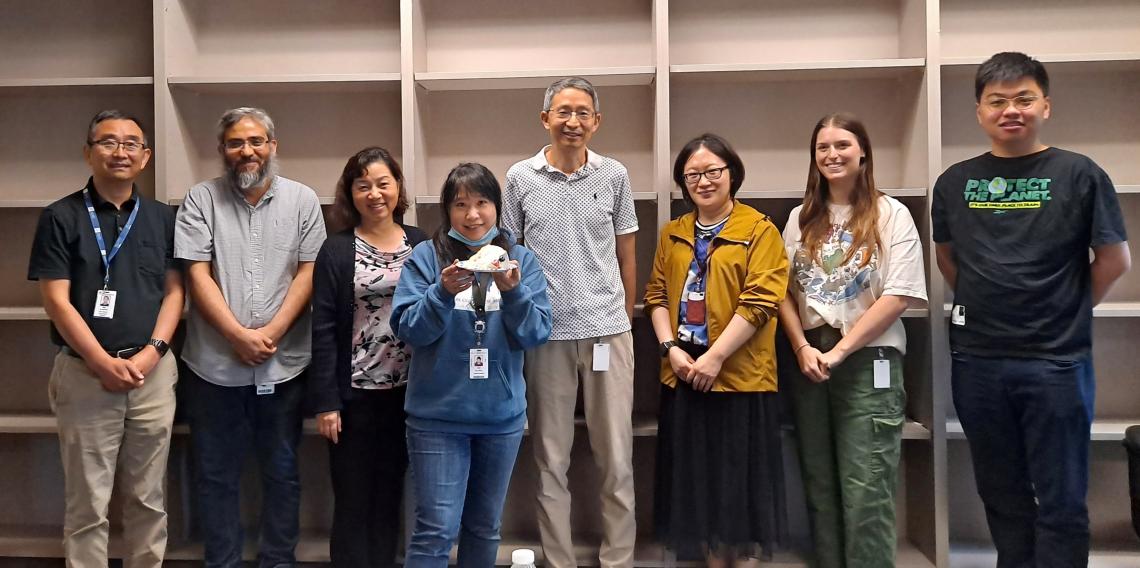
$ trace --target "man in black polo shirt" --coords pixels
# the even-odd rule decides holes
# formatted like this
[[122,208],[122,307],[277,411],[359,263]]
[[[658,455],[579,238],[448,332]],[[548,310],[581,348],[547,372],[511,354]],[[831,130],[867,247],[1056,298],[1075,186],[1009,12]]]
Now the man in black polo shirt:
[[183,284],[173,261],[174,214],[170,208],[140,194],[133,183],[152,156],[139,120],[110,109],[97,114],[90,123],[84,156],[93,174],[85,187],[48,206],[41,215],[32,247],[28,279],[39,281],[44,307],[52,323],[52,341],[60,347],[49,382],[49,399],[57,419],[65,481],[64,547],[68,566],[103,566],[107,565],[108,504],[118,471],[126,548],[124,563],[126,567],[161,566],[168,534],[162,490],[175,405],[176,361],[167,348],[183,308]]

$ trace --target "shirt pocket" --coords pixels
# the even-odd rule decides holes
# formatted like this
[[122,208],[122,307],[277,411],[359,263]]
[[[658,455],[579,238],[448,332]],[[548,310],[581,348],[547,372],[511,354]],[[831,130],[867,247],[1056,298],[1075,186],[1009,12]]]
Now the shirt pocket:
[[277,219],[272,222],[272,229],[270,233],[270,246],[287,265],[295,263],[298,257],[301,237],[300,232],[300,225],[298,221],[291,219]]
[[156,276],[161,277],[165,275],[166,267],[166,249],[162,243],[152,240],[144,239],[140,239],[138,251],[138,267],[141,273],[151,276]]

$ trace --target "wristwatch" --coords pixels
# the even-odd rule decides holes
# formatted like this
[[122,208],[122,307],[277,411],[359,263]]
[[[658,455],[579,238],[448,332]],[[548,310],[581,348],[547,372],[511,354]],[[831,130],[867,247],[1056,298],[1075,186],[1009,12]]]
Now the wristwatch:
[[669,350],[673,347],[677,346],[677,342],[671,340],[663,342],[659,345],[659,352],[661,357],[665,357],[668,356]]
[[154,346],[161,358],[165,355],[169,349],[169,344],[163,340],[155,338],[151,338],[148,342],[149,345]]

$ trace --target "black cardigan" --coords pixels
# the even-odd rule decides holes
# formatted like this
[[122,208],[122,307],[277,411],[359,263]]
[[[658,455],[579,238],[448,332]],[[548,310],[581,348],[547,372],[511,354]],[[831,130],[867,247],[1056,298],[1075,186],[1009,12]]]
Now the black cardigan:
[[[320,249],[314,265],[312,307],[312,359],[308,374],[308,408],[314,414],[342,409],[343,401],[355,396],[351,383],[352,328],[353,324],[355,259],[354,230],[350,229],[329,236]],[[401,224],[411,247],[428,238],[426,234],[418,228]]]

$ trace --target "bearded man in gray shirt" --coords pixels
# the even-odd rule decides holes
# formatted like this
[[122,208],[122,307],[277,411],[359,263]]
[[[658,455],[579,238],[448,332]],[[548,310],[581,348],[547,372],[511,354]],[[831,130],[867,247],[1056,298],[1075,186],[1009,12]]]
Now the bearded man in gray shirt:
[[262,489],[259,565],[264,566],[292,566],[298,537],[300,484],[297,468],[297,448],[301,433],[303,386],[298,379],[310,362],[310,303],[313,263],[326,234],[318,199],[310,187],[277,175],[275,126],[265,110],[242,107],[225,112],[218,125],[219,149],[224,161],[226,175],[192,186],[177,215],[174,256],[185,261],[191,302],[183,359],[189,369],[187,391],[196,473],[197,511],[205,543],[205,566],[240,567],[243,538],[240,516],[239,484],[245,455],[252,446],[259,463]]

